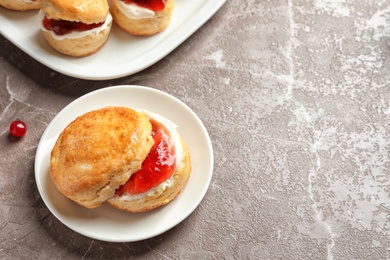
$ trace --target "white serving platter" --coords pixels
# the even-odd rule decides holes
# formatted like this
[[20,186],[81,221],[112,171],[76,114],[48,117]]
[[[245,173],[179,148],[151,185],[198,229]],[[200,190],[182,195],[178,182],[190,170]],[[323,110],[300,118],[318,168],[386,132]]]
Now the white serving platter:
[[226,0],[198,0],[194,1],[184,0],[176,0],[170,25],[165,31],[149,37],[140,37],[132,36],[122,30],[118,26],[114,25],[109,36],[108,40],[101,50],[91,56],[79,58],[70,57],[57,52],[48,45],[41,32],[39,25],[40,21],[38,11],[19,12],[10,10],[0,7],[0,33],[18,47],[32,57],[43,64],[52,69],[63,74],[81,79],[96,80],[104,80],[118,78],[130,75],[140,71],[152,65],[163,58],[182,43],[214,15],[220,8],[224,4]]

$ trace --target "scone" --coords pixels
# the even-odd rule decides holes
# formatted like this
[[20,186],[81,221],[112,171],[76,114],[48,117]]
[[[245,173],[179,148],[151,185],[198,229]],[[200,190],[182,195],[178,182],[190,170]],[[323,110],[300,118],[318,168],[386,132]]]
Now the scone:
[[154,143],[152,136],[152,127],[147,117],[131,109],[119,107],[109,107],[92,111],[82,115],[69,124],[60,134],[51,153],[50,164],[50,175],[55,185],[61,193],[79,204],[88,208],[97,207],[115,194],[117,188],[128,180],[132,174],[139,170]]
[[115,23],[130,34],[141,36],[147,36],[155,34],[162,31],[167,28],[170,22],[174,5],[174,0],[156,0],[152,1],[130,0],[112,0],[111,7],[111,12]]
[[43,0],[42,8],[40,12],[42,20],[41,27],[43,34],[49,44],[58,51],[64,54],[77,57],[90,55],[98,51],[106,42],[110,32],[112,24],[112,17],[109,11],[107,0]]
[[123,107],[106,107],[83,114],[68,125],[60,134],[51,153],[50,162],[50,175],[57,189],[64,195],[82,206],[89,208],[96,208],[106,201],[117,208],[131,212],[144,212],[166,204],[177,196],[185,186],[190,175],[191,169],[190,155],[187,146],[177,131],[177,126],[165,118],[153,113],[145,111],[137,111]]
[[0,6],[2,6],[8,9],[17,11],[21,11],[38,10],[41,8],[42,4],[42,0],[0,0]]

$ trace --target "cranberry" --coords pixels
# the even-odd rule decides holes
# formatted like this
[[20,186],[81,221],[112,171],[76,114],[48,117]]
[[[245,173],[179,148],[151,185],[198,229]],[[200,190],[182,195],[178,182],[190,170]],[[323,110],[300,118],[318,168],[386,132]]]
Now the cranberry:
[[10,124],[10,131],[11,135],[12,135],[16,137],[20,137],[24,136],[27,130],[27,128],[26,124],[22,121],[18,119],[14,121]]

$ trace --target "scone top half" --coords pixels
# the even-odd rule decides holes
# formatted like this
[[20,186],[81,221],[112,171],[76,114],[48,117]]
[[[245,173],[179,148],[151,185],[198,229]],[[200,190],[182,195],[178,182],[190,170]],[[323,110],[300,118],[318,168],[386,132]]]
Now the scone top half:
[[69,198],[83,206],[90,208],[98,207],[105,201],[113,196],[117,188],[128,180],[133,173],[140,169],[154,142],[151,134],[152,130],[151,124],[146,116],[131,109],[120,107],[108,107],[92,111],[82,115],[69,124],[60,135],[51,153],[50,166],[51,178],[60,192]]
[[60,20],[60,19],[69,21],[82,22],[87,24],[98,23],[105,21],[109,12],[108,4],[106,0],[43,0],[42,12],[43,10],[49,19]]
[[0,0],[0,6],[2,6],[8,9],[16,11],[21,11],[38,10],[41,8],[42,4],[42,0]]

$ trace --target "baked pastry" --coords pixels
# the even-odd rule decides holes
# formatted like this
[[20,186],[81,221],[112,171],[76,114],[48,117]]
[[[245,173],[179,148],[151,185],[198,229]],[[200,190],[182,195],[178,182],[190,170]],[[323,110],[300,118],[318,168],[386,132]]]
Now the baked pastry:
[[114,195],[117,188],[128,180],[133,173],[140,169],[142,164],[154,142],[151,135],[152,127],[146,116],[130,109],[118,107],[108,107],[89,112],[78,117],[65,128],[59,136],[51,153],[50,164],[50,174],[53,181],[60,192],[72,200],[88,208],[98,207],[106,200]]
[[21,11],[38,10],[41,8],[42,4],[42,0],[0,0],[0,6],[2,6],[8,9],[17,11]]
[[52,47],[58,51],[64,54],[77,57],[90,55],[98,51],[106,42],[112,26],[112,17],[109,11],[107,0],[43,0],[43,4],[40,13],[42,18],[41,29],[45,38]]
[[129,33],[140,36],[147,36],[155,34],[162,31],[167,28],[170,22],[174,5],[174,0],[112,0],[111,7],[111,12],[115,23],[120,27]]
[[57,189],[64,195],[82,206],[89,208],[96,208],[106,201],[117,208],[131,212],[144,212],[163,205],[175,198],[185,186],[190,175],[191,169],[190,157],[187,146],[176,130],[176,126],[168,120],[158,115],[145,111],[137,111],[123,107],[106,107],[83,114],[68,125],[60,134],[51,153],[50,162],[50,175]]

